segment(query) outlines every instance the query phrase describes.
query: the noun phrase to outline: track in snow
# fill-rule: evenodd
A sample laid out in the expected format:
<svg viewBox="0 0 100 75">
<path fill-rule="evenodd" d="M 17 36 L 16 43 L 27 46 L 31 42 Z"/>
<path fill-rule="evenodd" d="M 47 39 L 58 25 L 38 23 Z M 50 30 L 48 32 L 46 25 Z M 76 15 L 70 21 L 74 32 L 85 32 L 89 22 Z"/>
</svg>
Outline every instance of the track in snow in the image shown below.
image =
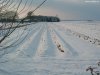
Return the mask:
<svg viewBox="0 0 100 75">
<path fill-rule="evenodd" d="M 30 31 L 30 33 L 24 41 L 19 45 L 15 47 L 8 48 L 10 52 L 2 57 L 0 65 L 0 73 L 4 75 L 7 75 L 8 72 L 8 75 L 90 75 L 90 73 L 85 71 L 88 66 L 93 65 L 91 66 L 96 66 L 96 62 L 98 62 L 100 57 L 100 48 L 94 46 L 77 38 L 70 34 L 70 32 L 66 32 L 66 30 L 61 30 L 61 28 L 53 23 L 39 23 L 39 24 L 32 26 L 31 27 L 29 31 Z M 5 62 L 6 61 L 8 62 Z"/>
</svg>

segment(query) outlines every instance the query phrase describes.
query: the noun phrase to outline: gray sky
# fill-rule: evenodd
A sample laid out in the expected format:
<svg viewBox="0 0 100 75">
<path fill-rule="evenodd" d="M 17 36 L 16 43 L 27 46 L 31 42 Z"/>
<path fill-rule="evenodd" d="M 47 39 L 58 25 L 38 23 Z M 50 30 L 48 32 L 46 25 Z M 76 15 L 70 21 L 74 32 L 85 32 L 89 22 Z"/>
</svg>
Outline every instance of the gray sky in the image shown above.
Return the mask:
<svg viewBox="0 0 100 75">
<path fill-rule="evenodd" d="M 79 19 L 84 20 L 90 19 L 95 20 L 100 20 L 100 0 L 48 0 L 44 5 L 35 12 L 33 13 L 39 15 L 43 15 L 56 16 L 56 15 L 62 19 L 70 20 L 71 19 L 77 19 L 75 20 Z M 34 10 L 43 0 L 33 0 L 33 4 L 31 1 L 32 0 L 29 0 L 28 1 L 27 7 L 25 8 L 28 8 L 29 4 L 32 3 L 30 10 Z M 23 6 L 25 3 L 25 1 L 27 1 L 27 0 L 25 0 L 23 0 Z"/>
</svg>

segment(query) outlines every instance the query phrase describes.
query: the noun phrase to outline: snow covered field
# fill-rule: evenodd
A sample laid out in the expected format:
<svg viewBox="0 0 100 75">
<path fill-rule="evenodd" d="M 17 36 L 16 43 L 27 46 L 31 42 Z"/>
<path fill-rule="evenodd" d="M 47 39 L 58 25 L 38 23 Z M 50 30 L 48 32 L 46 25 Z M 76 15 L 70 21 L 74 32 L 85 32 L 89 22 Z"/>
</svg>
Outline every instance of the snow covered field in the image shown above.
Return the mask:
<svg viewBox="0 0 100 75">
<path fill-rule="evenodd" d="M 18 29 L 1 44 L 0 47 L 4 46 L 4 44 L 6 48 L 0 48 L 0 75 L 91 75 L 90 71 L 86 72 L 86 68 L 90 66 L 96 67 L 98 68 L 96 70 L 100 68 L 100 67 L 97 67 L 97 63 L 99 60 L 100 62 L 100 22 L 94 22 L 76 21 L 69 21 L 71 22 L 44 23 L 39 23 L 32 25 L 31 25 L 28 27 L 24 27 L 20 29 Z M 10 48 L 9 45 L 9 44 L 11 44 Z M 19 36 L 22 35 L 21 37 Z"/>
</svg>

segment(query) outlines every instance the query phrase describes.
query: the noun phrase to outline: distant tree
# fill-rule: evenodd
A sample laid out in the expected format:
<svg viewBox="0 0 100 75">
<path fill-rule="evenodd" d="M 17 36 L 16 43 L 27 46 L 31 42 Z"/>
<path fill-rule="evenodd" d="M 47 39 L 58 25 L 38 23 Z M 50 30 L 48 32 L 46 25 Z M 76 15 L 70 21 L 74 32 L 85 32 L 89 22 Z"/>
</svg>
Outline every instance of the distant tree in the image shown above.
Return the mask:
<svg viewBox="0 0 100 75">
<path fill-rule="evenodd" d="M 14 11 L 8 11 L 0 13 L 0 19 L 18 19 L 19 17 L 18 18 L 18 13 Z M 14 18 L 14 16 L 15 16 L 15 17 Z"/>
<path fill-rule="evenodd" d="M 30 10 L 27 14 L 27 18 L 28 17 L 32 16 L 33 12 L 31 11 Z"/>
</svg>

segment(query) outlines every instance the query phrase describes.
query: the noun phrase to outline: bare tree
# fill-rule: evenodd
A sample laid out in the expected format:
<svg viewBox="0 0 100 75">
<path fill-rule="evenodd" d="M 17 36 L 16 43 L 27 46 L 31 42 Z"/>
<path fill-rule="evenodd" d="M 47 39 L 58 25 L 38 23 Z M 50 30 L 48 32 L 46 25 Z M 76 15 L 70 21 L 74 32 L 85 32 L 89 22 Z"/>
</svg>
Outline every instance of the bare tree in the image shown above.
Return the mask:
<svg viewBox="0 0 100 75">
<path fill-rule="evenodd" d="M 19 18 L 17 17 L 25 12 L 29 11 L 26 15 L 25 17 L 28 15 L 29 16 L 30 16 L 39 8 L 48 0 L 45 0 L 38 5 L 35 9 L 31 10 L 30 11 L 31 8 L 31 6 L 34 1 L 35 0 L 31 0 L 30 3 L 28 0 L 5 0 L 0 0 L 0 52 L 2 51 L 5 51 L 2 53 L 0 53 L 0 56 L 1 56 L 7 53 L 5 49 L 11 47 L 18 45 L 18 42 L 16 45 L 16 43 L 20 38 L 22 35 L 19 36 L 19 39 L 18 39 L 12 43 L 6 46 L 3 42 L 18 28 L 19 28 L 32 25 L 31 23 L 29 24 L 25 23 L 27 24 L 21 24 L 23 20 L 24 20 L 26 19 L 24 18 L 17 22 L 16 24 L 14 20 L 17 18 Z M 11 19 L 11 21 L 9 22 L 4 21 L 8 19 Z M 28 6 L 27 10 L 26 8 L 25 10 L 26 6 Z M 16 2 L 16 1 L 17 1 L 17 5 Z M 29 4 L 27 3 L 29 2 Z M 23 8 L 22 6 L 23 4 Z M 34 22 L 33 24 L 35 24 Z M 23 39 L 25 39 L 24 37 Z M 26 2 L 23 2 L 24 1 Z M 14 14 L 11 14 L 12 13 Z M 23 32 L 24 34 L 24 31 Z"/>
</svg>

